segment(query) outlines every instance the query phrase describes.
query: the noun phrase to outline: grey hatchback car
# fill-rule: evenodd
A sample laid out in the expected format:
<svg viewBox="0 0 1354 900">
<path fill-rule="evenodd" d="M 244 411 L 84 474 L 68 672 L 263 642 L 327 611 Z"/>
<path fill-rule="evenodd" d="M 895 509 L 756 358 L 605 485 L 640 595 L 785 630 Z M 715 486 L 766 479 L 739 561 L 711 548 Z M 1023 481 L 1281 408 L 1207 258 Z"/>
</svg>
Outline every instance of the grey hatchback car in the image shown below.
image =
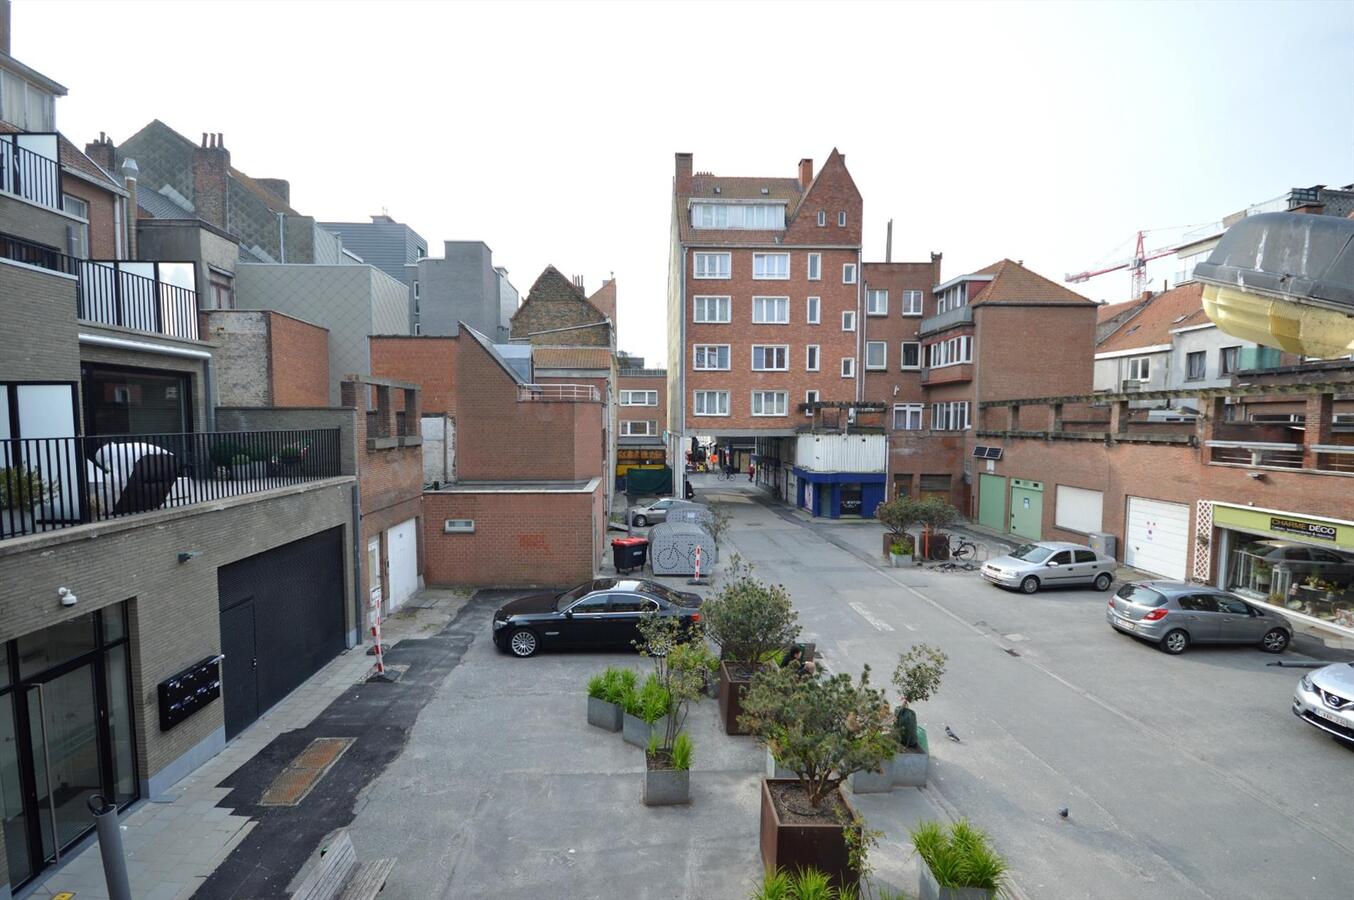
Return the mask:
<svg viewBox="0 0 1354 900">
<path fill-rule="evenodd" d="M 1080 585 L 1091 585 L 1101 591 L 1109 590 L 1117 563 L 1111 558 L 1101 556 L 1089 547 L 1069 542 L 1036 542 L 1022 545 L 1007 555 L 992 559 L 982 566 L 981 575 L 987 581 L 1008 588 L 1018 588 L 1025 593 L 1032 594 L 1044 587 Z"/>
<path fill-rule="evenodd" d="M 1291 623 L 1281 615 L 1250 604 L 1230 593 L 1211 587 L 1177 582 L 1156 581 L 1124 584 L 1108 603 L 1107 621 L 1117 630 L 1157 644 L 1164 652 L 1180 654 L 1192 643 L 1224 643 L 1255 644 L 1267 652 L 1280 653 L 1288 647 L 1293 633 Z"/>
</svg>

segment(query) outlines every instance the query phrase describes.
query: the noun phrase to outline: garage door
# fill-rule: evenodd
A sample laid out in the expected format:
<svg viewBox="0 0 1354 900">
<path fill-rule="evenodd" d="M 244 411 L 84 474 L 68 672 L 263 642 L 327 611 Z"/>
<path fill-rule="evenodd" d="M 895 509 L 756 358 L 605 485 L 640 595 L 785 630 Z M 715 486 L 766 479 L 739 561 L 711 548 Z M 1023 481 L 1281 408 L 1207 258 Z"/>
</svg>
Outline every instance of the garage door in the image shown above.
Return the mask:
<svg viewBox="0 0 1354 900">
<path fill-rule="evenodd" d="M 1172 579 L 1184 580 L 1186 573 L 1189 524 L 1189 505 L 1129 496 L 1127 506 L 1126 544 L 1124 561 L 1127 566 Z"/>
<path fill-rule="evenodd" d="M 218 568 L 221 641 L 224 658 L 222 676 L 226 737 L 234 736 L 345 649 L 344 580 L 342 530 L 340 526 Z"/>
<path fill-rule="evenodd" d="M 387 547 L 390 589 L 389 608 L 392 612 L 412 596 L 417 589 L 417 519 L 410 519 L 387 530 Z"/>
</svg>

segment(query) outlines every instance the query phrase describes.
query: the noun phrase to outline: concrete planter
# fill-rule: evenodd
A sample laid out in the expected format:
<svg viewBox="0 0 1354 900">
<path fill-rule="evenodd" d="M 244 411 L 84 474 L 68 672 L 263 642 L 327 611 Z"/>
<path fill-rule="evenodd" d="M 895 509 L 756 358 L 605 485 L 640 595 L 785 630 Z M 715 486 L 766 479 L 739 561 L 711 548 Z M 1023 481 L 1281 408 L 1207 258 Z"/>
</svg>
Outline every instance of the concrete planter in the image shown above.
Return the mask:
<svg viewBox="0 0 1354 900">
<path fill-rule="evenodd" d="M 812 867 L 828 875 L 836 888 L 855 887 L 859 881 L 859 873 L 851 866 L 843 825 L 835 822 L 791 823 L 782 821 L 770 789 L 773 784 L 798 784 L 798 780 L 780 779 L 763 779 L 761 784 L 760 849 L 764 868 L 769 871 L 780 869 L 797 871 Z M 838 794 L 842 802 L 854 816 L 854 811 L 844 794 Z"/>
<path fill-rule="evenodd" d="M 667 724 L 667 716 L 661 719 L 651 725 L 638 717 L 624 713 L 622 723 L 623 741 L 643 749 L 647 748 L 651 734 L 656 733 L 661 737 L 666 732 Z"/>
<path fill-rule="evenodd" d="M 885 760 L 879 771 L 866 771 L 852 773 L 848 778 L 848 784 L 853 794 L 881 793 L 891 792 L 894 782 L 892 760 Z"/>
<path fill-rule="evenodd" d="M 742 713 L 742 698 L 750 682 L 750 676 L 744 678 L 741 673 L 730 672 L 729 663 L 721 662 L 720 673 L 719 699 L 721 719 L 724 724 L 726 735 L 742 735 L 750 733 L 738 724 L 738 720 Z"/>
<path fill-rule="evenodd" d="M 924 860 L 919 860 L 919 894 L 920 900 L 992 900 L 995 896 L 995 892 L 979 888 L 954 888 L 942 887 Z"/>
<path fill-rule="evenodd" d="M 621 730 L 622 726 L 623 708 L 618 704 L 612 703 L 590 696 L 587 701 L 587 720 L 589 725 L 595 726 L 614 733 Z"/>
<path fill-rule="evenodd" d="M 646 768 L 642 799 L 645 806 L 652 806 L 680 805 L 690 803 L 690 770 Z"/>
<path fill-rule="evenodd" d="M 919 749 L 908 752 L 900 752 L 894 756 L 892 766 L 893 786 L 922 787 L 926 785 L 929 772 L 929 746 L 926 732 L 923 726 L 918 725 L 917 730 Z"/>
<path fill-rule="evenodd" d="M 910 554 L 894 554 L 890 553 L 890 560 L 893 567 L 897 568 L 910 567 L 914 565 L 913 556 Z"/>
<path fill-rule="evenodd" d="M 782 766 L 774 757 L 769 748 L 766 748 L 766 777 L 773 779 L 788 779 L 797 778 L 796 773 Z"/>
</svg>

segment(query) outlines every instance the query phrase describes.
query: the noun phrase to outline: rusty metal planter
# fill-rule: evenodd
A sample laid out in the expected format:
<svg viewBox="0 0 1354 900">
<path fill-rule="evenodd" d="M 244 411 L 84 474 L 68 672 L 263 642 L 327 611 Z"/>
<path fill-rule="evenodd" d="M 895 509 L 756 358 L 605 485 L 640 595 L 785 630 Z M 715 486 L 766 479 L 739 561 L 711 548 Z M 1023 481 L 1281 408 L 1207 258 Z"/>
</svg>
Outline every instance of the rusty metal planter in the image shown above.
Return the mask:
<svg viewBox="0 0 1354 900">
<path fill-rule="evenodd" d="M 798 784 L 797 779 L 763 779 L 761 783 L 760 846 L 764 868 L 770 871 L 781 869 L 794 872 L 809 868 L 817 869 L 830 877 L 835 888 L 856 887 L 860 874 L 851 867 L 844 826 L 837 822 L 809 823 L 789 823 L 781 821 L 770 788 L 771 784 Z M 845 807 L 854 815 L 855 811 L 840 789 L 837 796 Z"/>
<path fill-rule="evenodd" d="M 742 699 L 750 682 L 750 677 L 743 677 L 739 674 L 731 671 L 727 662 L 721 662 L 720 669 L 719 705 L 721 718 L 724 724 L 726 735 L 743 735 L 751 733 L 740 727 L 738 720 L 742 713 Z"/>
</svg>

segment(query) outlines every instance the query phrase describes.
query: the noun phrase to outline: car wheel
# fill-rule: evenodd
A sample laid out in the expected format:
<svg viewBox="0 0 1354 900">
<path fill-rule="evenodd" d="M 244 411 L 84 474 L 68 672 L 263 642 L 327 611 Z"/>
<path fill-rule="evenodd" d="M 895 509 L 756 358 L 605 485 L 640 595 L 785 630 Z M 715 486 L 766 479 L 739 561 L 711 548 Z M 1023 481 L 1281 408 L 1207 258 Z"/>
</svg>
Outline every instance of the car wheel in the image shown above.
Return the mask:
<svg viewBox="0 0 1354 900">
<path fill-rule="evenodd" d="M 1176 629 L 1167 633 L 1161 640 L 1159 644 L 1161 650 L 1169 654 L 1176 655 L 1183 653 L 1189 644 L 1189 636 L 1184 630 Z"/>
<path fill-rule="evenodd" d="M 1261 647 L 1265 652 L 1274 653 L 1280 653 L 1284 651 L 1290 642 L 1290 637 L 1288 633 L 1282 629 L 1276 628 L 1266 633 L 1261 640 Z"/>
<path fill-rule="evenodd" d="M 1096 577 L 1094 584 L 1095 589 L 1102 592 L 1109 590 L 1112 584 L 1113 580 L 1112 576 L 1108 573 L 1102 573 Z"/>
<path fill-rule="evenodd" d="M 1020 586 L 1021 591 L 1026 594 L 1032 594 L 1038 591 L 1040 586 L 1040 582 L 1038 578 L 1032 575 L 1026 577 L 1021 581 Z"/>
<path fill-rule="evenodd" d="M 514 631 L 510 636 L 508 644 L 510 652 L 515 656 L 521 658 L 529 657 L 535 654 L 540 646 L 537 636 L 531 629 L 521 628 Z"/>
<path fill-rule="evenodd" d="M 649 524 L 645 515 L 636 515 L 633 521 L 633 525 L 636 527 L 645 527 Z"/>
</svg>

